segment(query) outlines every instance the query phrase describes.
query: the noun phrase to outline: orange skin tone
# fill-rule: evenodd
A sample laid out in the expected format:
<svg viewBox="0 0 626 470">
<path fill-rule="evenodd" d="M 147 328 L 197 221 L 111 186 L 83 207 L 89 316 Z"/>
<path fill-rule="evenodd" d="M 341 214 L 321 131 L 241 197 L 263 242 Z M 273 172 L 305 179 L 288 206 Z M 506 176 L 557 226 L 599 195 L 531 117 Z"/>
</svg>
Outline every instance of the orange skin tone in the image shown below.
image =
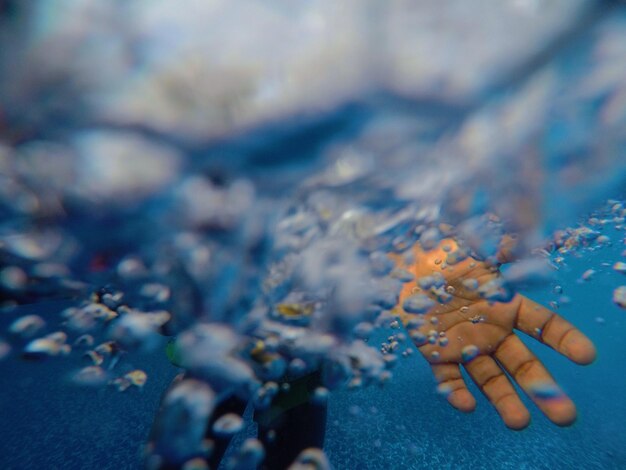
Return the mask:
<svg viewBox="0 0 626 470">
<path fill-rule="evenodd" d="M 449 303 L 439 304 L 423 315 L 405 313 L 401 306 L 407 297 L 419 291 L 436 300 L 431 293 L 420 290 L 413 281 L 404 284 L 397 311 L 406 327 L 410 319 L 422 318 L 426 321 L 418 330 L 427 336 L 430 330 L 446 333 L 448 345 L 415 344 L 430 364 L 440 391 L 445 392 L 450 405 L 462 412 L 472 412 L 475 408 L 476 402 L 461 376 L 461 364 L 496 409 L 506 426 L 517 431 L 529 425 L 530 415 L 514 388 L 507 374 L 528 394 L 539 409 L 555 424 L 566 427 L 576 420 L 575 404 L 563 393 L 556 397 L 535 396 L 532 392 L 534 383 L 549 384 L 560 389 L 545 367 L 517 336 L 513 330 L 522 331 L 581 365 L 589 364 L 595 360 L 596 352 L 593 343 L 576 328 L 557 314 L 518 293 L 509 303 L 489 302 L 462 284 L 465 279 L 476 279 L 480 285 L 499 276 L 497 268 L 471 258 L 441 269 L 448 253 L 442 247 L 455 251 L 458 246 L 453 239 L 445 239 L 434 250 L 424 251 L 418 246 L 414 247 L 415 262 L 408 266 L 403 265 L 401 258 L 395 257 L 396 264 L 414 274 L 416 279 L 438 272 L 444 277 L 453 297 Z M 462 349 L 470 344 L 478 347 L 478 355 L 470 360 L 463 359 Z M 439 352 L 439 357 L 431 355 L 435 351 Z M 482 317 L 480 322 L 476 322 L 477 317 Z"/>
</svg>

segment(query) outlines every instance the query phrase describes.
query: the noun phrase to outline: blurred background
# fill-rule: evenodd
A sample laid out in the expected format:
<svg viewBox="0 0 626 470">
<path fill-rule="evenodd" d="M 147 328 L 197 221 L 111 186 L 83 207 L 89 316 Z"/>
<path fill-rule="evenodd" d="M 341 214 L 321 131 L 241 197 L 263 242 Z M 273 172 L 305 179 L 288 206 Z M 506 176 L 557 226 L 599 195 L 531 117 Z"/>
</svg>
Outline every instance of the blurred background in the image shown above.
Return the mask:
<svg viewBox="0 0 626 470">
<path fill-rule="evenodd" d="M 434 465 L 450 468 L 626 468 L 625 411 L 621 398 L 626 389 L 623 311 L 611 300 L 624 275 L 610 267 L 624 258 L 623 209 L 626 172 L 626 7 L 619 1 L 555 0 L 338 1 L 167 0 L 0 0 L 0 373 L 4 381 L 0 391 L 0 462 L 3 468 L 141 468 L 141 453 L 160 397 L 177 370 L 165 359 L 162 333 L 175 334 L 202 322 L 228 324 L 237 340 L 251 334 L 283 301 L 306 303 L 336 289 L 341 301 L 303 329 L 347 343 L 353 326 L 371 319 L 363 312 L 397 287 L 370 265 L 378 252 L 400 251 L 417 240 L 437 241 L 450 225 L 483 257 L 495 255 L 497 237 L 506 232 L 517 234 L 516 256 L 524 260 L 543 250 L 545 265 L 528 279 L 551 265 L 549 280 L 525 293 L 544 303 L 558 300 L 553 287 L 559 284 L 569 298 L 560 311 L 597 342 L 600 358 L 590 369 L 575 369 L 549 352 L 537 351 L 581 409 L 578 425 L 557 430 L 535 413 L 532 427 L 518 434 L 505 430 L 484 400 L 472 417 L 459 416 L 444 406 L 422 360 L 403 359 L 388 386 L 332 393 L 326 451 L 335 468 L 418 468 Z M 88 363 L 76 342 L 83 333 L 122 345 L 125 353 L 102 373 L 97 387 L 77 387 L 74 374 Z M 110 324 L 93 314 L 66 310 L 122 292 L 125 303 L 145 312 L 168 311 L 167 331 L 153 317 L 139 328 L 122 314 Z M 59 329 L 68 337 L 43 361 L 25 361 L 21 354 L 35 336 Z M 104 385 L 137 367 L 147 372 L 148 384 L 121 394 Z M 15 321 L 31 314 L 43 320 L 15 333 Z M 378 324 L 370 342 L 376 346 L 390 333 Z M 363 296 L 367 282 L 377 286 Z"/>
</svg>

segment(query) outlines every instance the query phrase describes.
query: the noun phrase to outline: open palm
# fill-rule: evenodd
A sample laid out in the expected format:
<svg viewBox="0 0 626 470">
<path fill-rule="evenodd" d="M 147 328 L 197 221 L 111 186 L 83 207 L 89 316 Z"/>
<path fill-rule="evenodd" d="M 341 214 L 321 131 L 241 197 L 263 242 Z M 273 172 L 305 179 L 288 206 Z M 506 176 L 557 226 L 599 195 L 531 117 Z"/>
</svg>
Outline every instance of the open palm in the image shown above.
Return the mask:
<svg viewBox="0 0 626 470">
<path fill-rule="evenodd" d="M 407 267 L 418 280 L 434 275 L 446 282 L 439 290 L 432 288 L 421 288 L 414 282 L 406 283 L 402 291 L 399 310 L 402 318 L 419 350 L 430 363 L 441 392 L 445 394 L 452 406 L 467 413 L 476 407 L 475 399 L 468 390 L 461 373 L 461 365 L 494 406 L 507 426 L 513 429 L 522 429 L 528 425 L 530 416 L 511 383 L 509 376 L 522 388 L 549 419 L 559 425 L 569 425 L 576 419 L 575 405 L 560 389 L 544 366 L 514 333 L 515 328 L 546 344 L 578 364 L 589 364 L 595 359 L 595 349 L 591 341 L 572 325 L 555 313 L 521 295 L 516 295 L 508 302 L 494 302 L 486 300 L 476 289 L 476 285 L 485 286 L 499 276 L 497 268 L 471 258 L 449 266 L 444 262 L 449 252 L 458 249 L 454 240 L 445 240 L 436 248 L 427 252 L 415 247 L 415 263 Z M 437 303 L 422 315 L 410 314 L 401 307 L 405 300 L 426 295 Z"/>
</svg>

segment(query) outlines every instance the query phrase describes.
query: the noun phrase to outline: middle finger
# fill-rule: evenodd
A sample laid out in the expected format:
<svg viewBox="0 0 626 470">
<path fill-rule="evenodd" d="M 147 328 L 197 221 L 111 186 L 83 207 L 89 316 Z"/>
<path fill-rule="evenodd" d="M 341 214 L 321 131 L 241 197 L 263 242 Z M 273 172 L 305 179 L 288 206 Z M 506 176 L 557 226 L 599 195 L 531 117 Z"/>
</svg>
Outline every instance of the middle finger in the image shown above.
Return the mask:
<svg viewBox="0 0 626 470">
<path fill-rule="evenodd" d="M 507 427 L 518 430 L 524 428 L 528 425 L 530 418 L 528 411 L 520 399 L 513 386 L 501 368 L 492 357 L 485 355 L 481 355 L 463 365 L 470 376 L 496 409 Z"/>
<path fill-rule="evenodd" d="M 573 403 L 561 390 L 543 365 L 515 334 L 510 334 L 498 347 L 495 352 L 495 358 L 548 418 L 557 425 L 566 426 L 572 424 L 576 418 L 576 409 Z"/>
</svg>

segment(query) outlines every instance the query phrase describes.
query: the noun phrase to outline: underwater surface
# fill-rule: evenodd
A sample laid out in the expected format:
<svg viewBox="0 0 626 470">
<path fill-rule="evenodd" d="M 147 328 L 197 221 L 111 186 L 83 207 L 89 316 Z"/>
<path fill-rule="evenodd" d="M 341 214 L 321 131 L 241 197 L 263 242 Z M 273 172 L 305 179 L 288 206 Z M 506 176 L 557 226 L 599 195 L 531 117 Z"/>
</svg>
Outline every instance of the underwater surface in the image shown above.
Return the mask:
<svg viewBox="0 0 626 470">
<path fill-rule="evenodd" d="M 558 281 L 572 301 L 560 310 L 595 342 L 599 356 L 592 366 L 578 368 L 542 345 L 530 345 L 579 407 L 578 421 L 570 428 L 557 428 L 531 406 L 532 423 L 526 430 L 515 432 L 506 429 L 495 412 L 479 394 L 477 411 L 463 416 L 445 404 L 445 399 L 437 395 L 425 363 L 416 356 L 401 360 L 392 381 L 381 388 L 373 387 L 358 391 L 342 391 L 331 394 L 329 420 L 325 446 L 334 468 L 421 468 L 436 466 L 447 468 L 624 468 L 626 464 L 625 432 L 626 412 L 626 366 L 623 361 L 626 351 L 623 339 L 626 329 L 623 313 L 605 293 L 623 282 L 622 275 L 603 265 L 620 258 L 624 245 L 615 244 L 568 261 L 568 268 L 558 272 Z M 140 454 L 162 394 L 177 371 L 161 353 L 136 358 L 151 379 L 143 389 L 120 394 L 108 389 L 84 389 L 67 386 L 68 365 L 54 360 L 38 363 L 2 361 L 0 369 L 5 382 L 0 393 L 4 426 L 0 431 L 2 446 L 2 467 L 7 468 L 138 468 Z M 63 303 L 44 303 L 22 307 L 2 316 L 3 328 L 18 315 L 36 313 L 44 318 L 53 317 Z M 545 304 L 554 298 L 551 288 L 547 286 L 528 293 L 534 299 Z M 597 274 L 588 282 L 577 282 L 588 268 L 597 268 Z"/>
<path fill-rule="evenodd" d="M 269 411 L 302 379 L 319 381 L 305 402 L 328 408 L 323 451 L 299 456 L 295 469 L 468 468 L 626 469 L 626 9 L 620 2 L 495 0 L 430 2 L 315 2 L 190 0 L 176 6 L 164 0 L 135 2 L 30 0 L 0 2 L 0 469 L 164 469 L 205 470 L 219 437 L 233 436 L 220 469 L 255 469 L 265 453 L 253 414 Z M 548 347 L 550 319 L 520 337 L 552 374 L 558 385 L 545 378 L 516 389 L 532 416 L 528 428 L 511 431 L 468 374 L 475 359 L 496 356 L 502 344 L 468 345 L 449 364 L 460 364 L 465 382 L 478 404 L 471 414 L 450 407 L 458 390 L 438 386 L 430 369 L 465 338 L 480 344 L 480 332 L 500 321 L 496 306 L 512 305 L 521 293 L 569 320 L 595 343 L 597 359 L 581 367 Z M 564 402 L 567 394 L 577 406 L 577 420 L 559 428 L 538 409 Z M 223 401 L 235 397 L 248 408 L 208 426 Z M 446 337 L 445 314 L 461 317 L 467 337 Z M 469 264 L 484 275 L 457 282 L 451 274 Z M 475 303 L 456 305 L 465 294 Z"/>
<path fill-rule="evenodd" d="M 560 428 L 552 424 L 535 408 L 529 405 L 533 421 L 524 431 L 509 431 L 477 389 L 478 407 L 472 414 L 464 415 L 449 407 L 435 391 L 435 384 L 424 361 L 415 355 L 400 361 L 393 379 L 383 387 L 371 387 L 363 390 L 334 392 L 330 398 L 328 427 L 325 445 L 331 464 L 338 469 L 361 468 L 525 468 L 532 469 L 555 468 L 615 469 L 626 468 L 626 363 L 626 346 L 623 340 L 626 330 L 625 312 L 614 305 L 607 293 L 624 282 L 623 275 L 603 265 L 622 258 L 624 244 L 617 243 L 568 261 L 568 268 L 558 272 L 558 283 L 572 300 L 570 304 L 562 306 L 560 310 L 595 342 L 599 353 L 596 363 L 583 368 L 577 367 L 545 346 L 528 342 L 577 405 L 579 414 L 577 422 L 569 428 Z M 87 389 L 68 386 L 68 361 L 81 362 L 81 358 L 45 361 L 40 363 L 0 362 L 0 372 L 4 378 L 0 398 L 4 426 L 0 430 L 2 468 L 141 468 L 140 456 L 162 394 L 177 371 L 161 353 L 136 358 L 150 378 L 144 388 L 121 394 L 109 389 Z M 36 313 L 46 318 L 55 314 L 63 304 L 51 303 L 23 307 L 2 316 L 3 326 L 20 314 Z M 550 285 L 527 293 L 535 300 L 546 304 L 555 297 Z M 576 282 L 589 267 L 598 271 L 589 282 Z"/>
</svg>

